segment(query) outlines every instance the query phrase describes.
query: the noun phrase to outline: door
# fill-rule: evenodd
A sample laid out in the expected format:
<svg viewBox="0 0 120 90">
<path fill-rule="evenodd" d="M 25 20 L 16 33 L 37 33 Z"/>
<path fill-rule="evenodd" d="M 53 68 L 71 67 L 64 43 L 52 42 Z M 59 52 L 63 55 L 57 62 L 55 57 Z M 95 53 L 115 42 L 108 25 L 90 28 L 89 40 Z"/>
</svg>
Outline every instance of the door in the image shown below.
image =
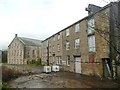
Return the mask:
<svg viewBox="0 0 120 90">
<path fill-rule="evenodd" d="M 108 58 L 104 58 L 103 61 L 103 71 L 104 77 L 111 77 L 112 76 L 111 71 L 112 73 L 111 68 L 111 60 Z"/>
<path fill-rule="evenodd" d="M 81 73 L 81 62 L 80 57 L 75 57 L 75 72 L 77 73 Z"/>
</svg>

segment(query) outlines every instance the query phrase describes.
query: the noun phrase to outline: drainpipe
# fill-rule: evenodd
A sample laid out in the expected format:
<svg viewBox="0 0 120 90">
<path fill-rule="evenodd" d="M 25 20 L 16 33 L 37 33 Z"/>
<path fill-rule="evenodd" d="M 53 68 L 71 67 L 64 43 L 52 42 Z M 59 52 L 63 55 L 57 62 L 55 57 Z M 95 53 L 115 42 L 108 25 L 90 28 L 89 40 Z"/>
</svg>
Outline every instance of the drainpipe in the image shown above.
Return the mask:
<svg viewBox="0 0 120 90">
<path fill-rule="evenodd" d="M 49 67 L 49 42 L 48 40 L 47 52 L 47 64 Z"/>
</svg>

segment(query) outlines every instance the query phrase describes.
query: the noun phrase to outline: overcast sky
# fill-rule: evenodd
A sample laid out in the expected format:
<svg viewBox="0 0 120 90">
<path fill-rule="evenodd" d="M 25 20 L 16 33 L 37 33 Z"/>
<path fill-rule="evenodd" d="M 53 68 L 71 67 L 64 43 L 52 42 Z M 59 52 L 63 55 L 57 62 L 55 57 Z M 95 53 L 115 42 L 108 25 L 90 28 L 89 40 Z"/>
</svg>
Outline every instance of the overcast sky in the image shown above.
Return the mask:
<svg viewBox="0 0 120 90">
<path fill-rule="evenodd" d="M 86 13 L 85 9 L 88 5 L 89 4 L 94 4 L 99 6 L 103 6 L 109 3 L 110 0 L 0 0 L 0 50 L 5 49 L 6 49 L 9 44 L 13 39 L 16 33 L 17 35 L 21 37 L 25 37 L 43 40 L 55 33 L 63 29 L 77 21 L 87 16 L 87 11 Z"/>
</svg>

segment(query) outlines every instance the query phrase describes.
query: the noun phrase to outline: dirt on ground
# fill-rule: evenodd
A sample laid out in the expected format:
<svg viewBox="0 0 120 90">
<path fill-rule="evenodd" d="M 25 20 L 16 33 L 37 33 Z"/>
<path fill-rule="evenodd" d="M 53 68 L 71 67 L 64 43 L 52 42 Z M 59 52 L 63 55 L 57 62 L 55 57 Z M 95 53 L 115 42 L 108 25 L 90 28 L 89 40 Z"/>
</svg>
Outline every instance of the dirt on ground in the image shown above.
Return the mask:
<svg viewBox="0 0 120 90">
<path fill-rule="evenodd" d="M 74 73 L 64 72 L 60 72 L 56 73 L 52 73 L 48 74 L 44 73 L 31 75 L 27 76 L 23 76 L 9 82 L 10 87 L 15 88 L 120 88 L 120 84 L 113 82 L 109 80 L 102 80 L 92 77 L 92 78 L 87 76 L 81 75 L 76 76 Z"/>
<path fill-rule="evenodd" d="M 30 74 L 23 75 L 25 76 L 20 76 L 20 77 L 15 79 L 8 82 L 8 85 L 12 88 L 120 88 L 120 83 L 117 83 L 111 80 L 103 78 L 102 79 L 98 77 L 89 76 L 78 74 L 75 73 L 62 71 L 49 73 L 50 74 L 44 73 L 43 72 L 43 67 L 39 67 L 23 66 L 14 66 L 15 67 L 13 68 L 17 67 L 17 70 L 21 70 L 24 74 L 26 70 L 27 72 L 28 73 Z M 29 73 L 30 72 L 34 72 L 33 73 Z M 14 67 L 12 66 L 10 66 L 10 67 Z"/>
</svg>

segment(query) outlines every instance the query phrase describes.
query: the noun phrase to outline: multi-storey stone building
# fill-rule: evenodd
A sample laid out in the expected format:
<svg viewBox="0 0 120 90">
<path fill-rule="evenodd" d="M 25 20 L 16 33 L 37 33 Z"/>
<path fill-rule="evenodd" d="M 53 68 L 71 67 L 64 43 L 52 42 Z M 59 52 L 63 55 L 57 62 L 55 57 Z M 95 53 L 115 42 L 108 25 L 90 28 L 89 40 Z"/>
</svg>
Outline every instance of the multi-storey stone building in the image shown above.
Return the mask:
<svg viewBox="0 0 120 90">
<path fill-rule="evenodd" d="M 27 38 L 22 37 L 18 37 L 17 34 L 16 34 L 14 39 L 12 41 L 8 47 L 8 63 L 11 64 L 27 64 L 31 61 L 34 61 L 39 59 L 41 55 L 40 56 L 41 53 L 41 49 L 40 51 L 41 47 L 41 41 L 39 40 Z"/>
<path fill-rule="evenodd" d="M 94 75 L 110 77 L 115 75 L 113 74 L 115 74 L 113 69 L 114 67 L 112 63 L 115 59 L 115 63 L 117 63 L 116 59 L 114 58 L 119 57 L 120 57 L 120 46 L 119 48 L 120 43 L 119 34 L 117 33 L 120 33 L 120 27 L 118 27 L 120 21 L 119 18 L 120 11 L 119 13 L 120 2 L 114 2 L 102 7 L 100 7 L 93 5 L 90 4 L 86 10 L 88 11 L 89 15 L 86 17 L 82 19 L 67 27 L 59 32 L 55 34 L 43 41 L 42 42 L 42 59 L 43 63 L 49 61 L 49 63 L 54 64 L 60 65 L 63 69 L 78 73 L 90 75 Z M 119 69 L 119 66 L 116 68 L 116 65 L 115 68 L 116 69 Z M 115 39 L 115 41 L 117 42 L 113 43 Z M 116 23 L 117 21 L 117 25 Z M 113 53 L 114 51 L 114 55 Z"/>
<path fill-rule="evenodd" d="M 52 64 L 57 64 L 61 65 L 62 62 L 61 62 L 63 54 L 62 56 L 63 52 L 62 54 L 62 32 L 59 32 L 57 33 L 43 41 L 42 42 L 42 50 L 41 48 L 42 52 L 41 50 L 42 54 L 42 57 L 41 55 L 44 65 L 46 61 L 46 64 L 48 59 L 49 59 L 49 64 L 54 65 Z M 48 56 L 49 54 L 49 58 Z"/>
<path fill-rule="evenodd" d="M 59 65 L 62 69 L 73 72 L 82 74 L 91 75 L 95 75 L 109 77 L 115 77 L 116 79 L 116 76 L 120 77 L 120 26 L 120 17 L 119 19 L 120 13 L 120 2 L 113 2 L 103 7 L 96 6 L 91 4 L 86 9 L 88 12 L 88 16 L 76 22 L 60 31 L 53 35 L 49 37 L 43 41 L 26 38 L 15 36 L 15 37 L 8 47 L 8 63 L 11 64 L 26 64 L 30 62 L 32 60 L 36 60 L 39 58 L 41 58 L 43 64 L 55 65 Z"/>
</svg>

